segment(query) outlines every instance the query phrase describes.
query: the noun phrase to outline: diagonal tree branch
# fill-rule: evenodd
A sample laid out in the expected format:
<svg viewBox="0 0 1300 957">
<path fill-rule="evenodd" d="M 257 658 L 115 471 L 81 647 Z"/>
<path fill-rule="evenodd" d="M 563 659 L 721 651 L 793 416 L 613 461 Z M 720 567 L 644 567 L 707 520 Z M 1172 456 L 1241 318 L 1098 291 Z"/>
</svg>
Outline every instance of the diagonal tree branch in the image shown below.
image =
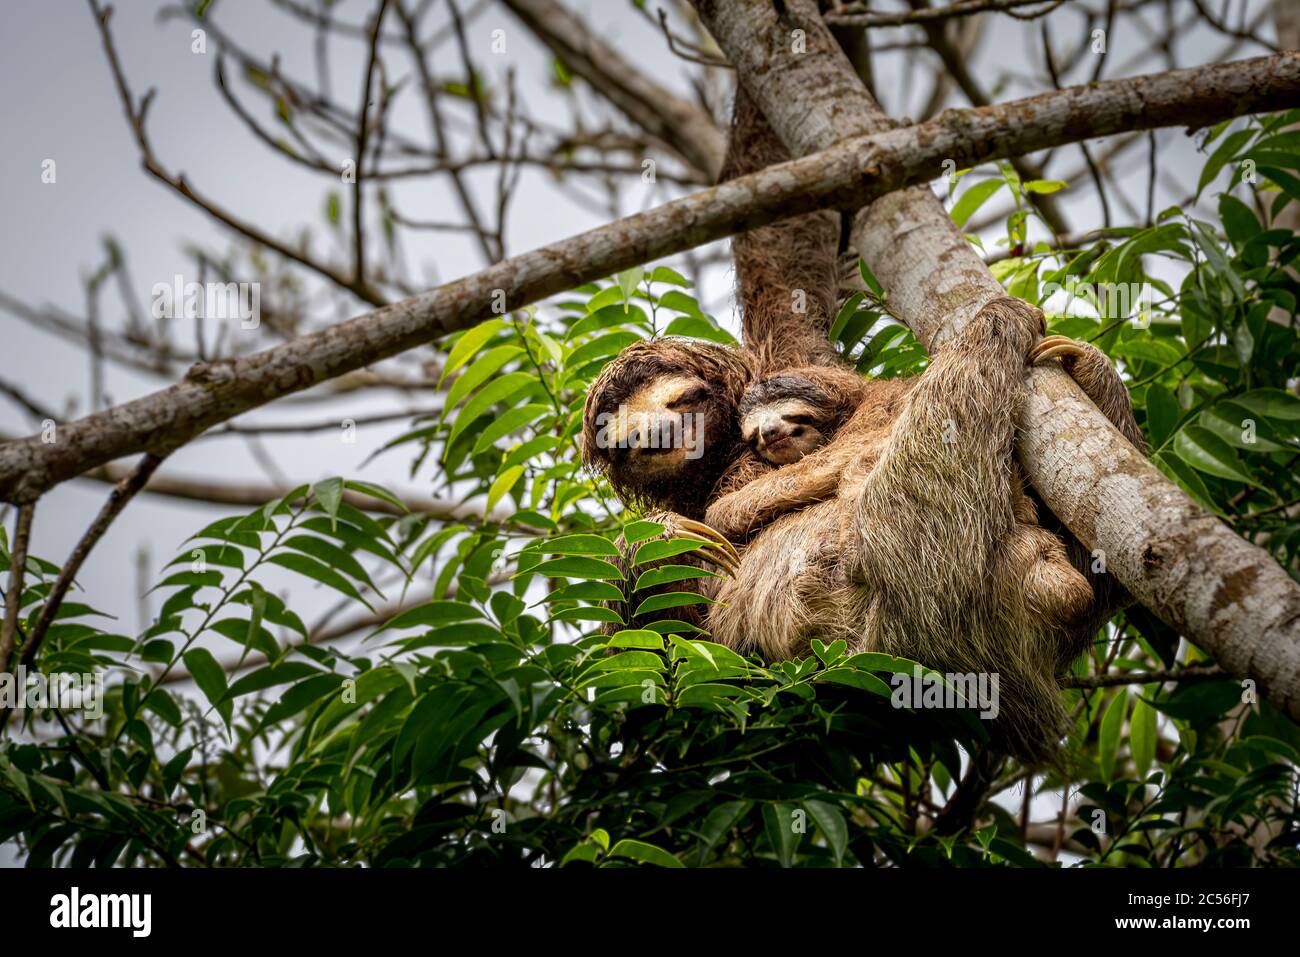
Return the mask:
<svg viewBox="0 0 1300 957">
<path fill-rule="evenodd" d="M 948 111 L 930 122 L 843 142 L 829 150 L 745 176 L 494 265 L 478 273 L 372 312 L 242 358 L 196 364 L 181 382 L 125 404 L 59 426 L 52 442 L 37 435 L 0 444 L 0 499 L 22 504 L 68 478 L 137 451 L 168 452 L 233 416 L 400 353 L 493 316 L 496 302 L 513 309 L 615 272 L 784 218 L 826 207 L 855 207 L 884 196 L 859 223 L 856 245 L 891 292 L 891 304 L 932 347 L 1002 289 L 948 217 L 925 217 L 915 208 L 927 198 L 942 212 L 929 189 L 895 190 L 939 176 L 945 157 L 968 165 L 1097 136 L 1161 126 L 1207 123 L 1250 112 L 1280 109 L 1300 101 L 1300 54 L 1282 54 L 1229 64 L 1081 86 L 984 109 Z M 1087 402 L 1063 372 L 1037 370 L 1043 388 Z M 939 270 L 923 239 L 934 236 L 947 260 Z M 1104 422 L 1094 410 L 1089 422 Z"/>
<path fill-rule="evenodd" d="M 1300 587 L 1266 552 L 1245 541 L 1176 488 L 1119 433 L 1061 369 L 1036 368 L 1030 374 L 1028 396 L 1021 413 L 1018 452 L 1033 485 L 1050 508 L 1087 547 L 1104 556 L 1108 570 L 1144 604 L 1214 657 L 1231 675 L 1252 680 L 1279 707 L 1300 719 Z M 800 155 L 831 148 L 846 137 L 873 132 L 889 122 L 855 75 L 812 0 L 786 0 L 778 9 L 763 0 L 698 0 L 701 17 L 736 68 L 740 79 L 792 151 Z M 929 189 L 894 191 L 857 214 L 854 245 L 887 292 L 893 310 L 932 352 L 958 331 L 983 304 L 1005 292 Z M 936 122 L 978 125 L 986 110 L 943 113 Z M 1202 71 L 1170 71 L 1161 77 L 1206 77 Z M 1283 54 L 1277 62 L 1300 64 L 1299 54 Z M 1107 97 L 1096 108 L 1108 111 L 1118 106 Z M 965 154 L 959 147 L 952 157 L 964 165 Z M 1199 126 L 1213 121 L 1205 115 L 1192 122 Z"/>
</svg>

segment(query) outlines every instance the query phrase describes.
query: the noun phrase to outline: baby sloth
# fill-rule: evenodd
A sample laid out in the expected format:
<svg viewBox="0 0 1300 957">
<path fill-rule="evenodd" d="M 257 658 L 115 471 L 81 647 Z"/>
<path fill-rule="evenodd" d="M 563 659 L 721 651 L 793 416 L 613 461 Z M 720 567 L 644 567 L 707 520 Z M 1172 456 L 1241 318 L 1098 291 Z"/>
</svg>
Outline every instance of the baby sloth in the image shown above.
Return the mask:
<svg viewBox="0 0 1300 957">
<path fill-rule="evenodd" d="M 793 370 L 768 377 L 751 386 L 743 395 L 739 408 L 740 427 L 743 440 L 761 460 L 776 466 L 792 463 L 826 444 L 849 417 L 856 405 L 837 404 L 831 390 L 818 381 L 829 370 L 817 368 L 808 370 Z"/>
<path fill-rule="evenodd" d="M 810 366 L 789 369 L 760 380 L 747 389 L 738 405 L 742 439 L 759 459 L 776 466 L 792 463 L 828 443 L 862 403 L 869 389 L 868 381 L 855 373 L 842 367 Z"/>
</svg>

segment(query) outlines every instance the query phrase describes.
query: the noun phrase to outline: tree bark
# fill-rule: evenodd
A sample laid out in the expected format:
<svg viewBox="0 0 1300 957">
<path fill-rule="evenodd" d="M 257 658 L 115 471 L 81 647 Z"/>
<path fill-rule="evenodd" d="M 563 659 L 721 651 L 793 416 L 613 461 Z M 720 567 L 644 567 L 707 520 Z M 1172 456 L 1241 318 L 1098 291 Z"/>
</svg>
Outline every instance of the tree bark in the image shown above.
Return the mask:
<svg viewBox="0 0 1300 957">
<path fill-rule="evenodd" d="M 1184 495 L 1119 434 L 1062 370 L 1041 368 L 1033 370 L 1020 422 L 1018 454 L 1041 498 L 1086 546 L 1105 555 L 1106 567 L 1144 604 L 1206 651 L 1234 676 L 1251 679 L 1280 708 L 1300 720 L 1300 587 L 1267 553 L 1245 541 Z M 701 17 L 776 130 L 796 156 L 827 149 L 846 138 L 871 133 L 891 123 L 860 83 L 811 0 L 789 0 L 777 6 L 763 0 L 698 0 Z M 929 188 L 894 191 L 861 211 L 855 222 L 853 242 L 887 293 L 889 305 L 931 351 L 948 340 L 987 302 L 1004 291 Z M 959 124 L 950 110 L 937 118 L 974 135 L 987 110 L 962 111 Z M 1131 109 L 1118 90 L 1093 106 L 1108 113 Z M 970 165 L 968 152 L 955 142 L 951 155 L 959 167 Z M 1085 118 L 1074 115 L 1055 119 L 1071 127 Z M 1199 127 L 1213 120 L 1204 115 L 1190 121 Z M 1134 92 L 1146 107 L 1145 90 Z"/>
<path fill-rule="evenodd" d="M 1253 111 L 1281 109 L 1300 100 L 1300 54 L 1281 54 L 1236 63 L 1082 86 L 977 110 L 950 110 L 931 121 L 841 143 L 834 148 L 731 181 L 496 264 L 480 272 L 375 311 L 242 358 L 195 365 L 181 382 L 127 403 L 56 427 L 52 442 L 37 435 L 0 444 L 0 500 L 21 504 L 35 499 L 53 485 L 130 453 L 170 451 L 224 420 L 494 317 L 500 309 L 514 309 L 615 272 L 793 215 L 828 207 L 855 208 L 880 197 L 857 221 L 857 247 L 891 291 L 890 304 L 932 348 L 1002 290 L 944 213 L 941 219 L 924 212 L 927 201 L 942 215 L 942 208 L 926 189 L 887 193 L 935 177 L 945 157 L 966 165 L 1120 131 L 1213 121 Z M 1075 389 L 1065 373 L 1045 370 L 1036 379 L 1060 389 Z M 1094 412 L 1089 423 L 1105 422 Z"/>
</svg>

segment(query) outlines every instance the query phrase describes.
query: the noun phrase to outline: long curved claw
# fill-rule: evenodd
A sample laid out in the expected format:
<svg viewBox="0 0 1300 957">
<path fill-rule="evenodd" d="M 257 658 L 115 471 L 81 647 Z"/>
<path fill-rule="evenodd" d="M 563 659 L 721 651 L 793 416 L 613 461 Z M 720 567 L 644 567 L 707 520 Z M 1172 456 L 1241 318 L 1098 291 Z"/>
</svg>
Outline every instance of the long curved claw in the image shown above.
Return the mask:
<svg viewBox="0 0 1300 957">
<path fill-rule="evenodd" d="M 694 520 L 682 518 L 677 520 L 678 532 L 677 537 L 702 543 L 704 547 L 697 551 L 702 557 L 723 569 L 730 577 L 735 577 L 739 569 L 740 556 L 730 541 L 710 526 Z"/>
<path fill-rule="evenodd" d="M 1088 354 L 1086 348 L 1081 344 L 1074 340 L 1062 335 L 1052 335 L 1044 338 L 1031 349 L 1028 358 L 1029 365 L 1037 365 L 1049 359 L 1064 356 L 1084 357 Z"/>
</svg>

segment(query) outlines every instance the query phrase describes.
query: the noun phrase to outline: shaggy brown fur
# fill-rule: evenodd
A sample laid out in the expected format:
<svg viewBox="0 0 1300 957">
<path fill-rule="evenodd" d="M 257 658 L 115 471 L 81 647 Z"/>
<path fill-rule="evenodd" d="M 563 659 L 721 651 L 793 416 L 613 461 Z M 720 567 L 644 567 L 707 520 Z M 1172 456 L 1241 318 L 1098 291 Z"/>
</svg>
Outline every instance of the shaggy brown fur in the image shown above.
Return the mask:
<svg viewBox="0 0 1300 957">
<path fill-rule="evenodd" d="M 836 234 L 833 216 L 788 220 L 733 240 L 747 351 L 673 339 L 637 344 L 618 356 L 592 386 L 584 413 L 584 460 L 609 477 L 624 502 L 671 512 L 650 516 L 675 532 L 679 515 L 705 520 L 744 546 L 735 578 L 705 580 L 699 590 L 722 601 L 703 616 L 698 605 L 631 622 L 633 628 L 656 618 L 681 618 L 709 629 L 714 639 L 773 661 L 807 653 L 811 638 L 844 638 L 857 650 L 875 649 L 911 657 L 942 671 L 999 673 L 1001 717 L 995 728 L 1005 748 L 1032 760 L 1052 753 L 1063 723 L 1057 678 L 1126 596 L 1110 578 L 1089 573 L 1090 556 L 1049 512 L 1044 519 L 1062 538 L 1044 529 L 1012 455 L 1015 410 L 1022 394 L 1026 351 L 1041 331 L 1041 312 L 1012 299 L 989 304 L 923 375 L 908 381 L 864 381 L 838 366 L 826 335 L 833 314 Z M 830 444 L 777 471 L 738 440 L 738 407 L 747 388 L 772 373 L 807 372 L 811 366 L 828 377 L 850 376 L 836 396 L 856 409 Z M 648 416 L 692 410 L 705 414 L 706 454 L 696 460 L 597 448 L 595 417 L 622 404 Z M 1142 448 L 1127 391 L 1104 356 L 1089 347 L 1064 351 L 1061 362 L 1124 434 Z M 786 157 L 751 104 L 741 96 L 726 175 L 734 176 Z M 793 288 L 805 289 L 807 311 L 795 311 Z"/>
<path fill-rule="evenodd" d="M 634 343 L 607 365 L 589 389 L 583 415 L 582 449 L 585 466 L 607 476 L 616 494 L 627 504 L 653 509 L 667 509 L 692 518 L 699 518 L 719 477 L 746 452 L 740 440 L 737 410 L 742 394 L 755 376 L 755 361 L 745 350 L 687 339 L 664 339 Z M 684 449 L 644 449 L 611 447 L 601 440 L 601 423 L 621 413 L 635 421 L 642 417 L 672 418 L 689 425 L 698 415 L 703 417 L 703 434 L 696 436 L 702 455 L 688 459 Z M 678 383 L 675 393 L 689 400 L 668 408 L 656 387 L 666 379 Z"/>
<path fill-rule="evenodd" d="M 826 335 L 837 310 L 837 251 L 840 229 L 839 215 L 828 210 L 796 217 L 735 235 L 731 241 L 736 273 L 737 300 L 742 310 L 743 340 L 762 374 L 798 366 L 836 364 L 839 360 Z M 742 88 L 736 95 L 728 154 L 719 178 L 723 181 L 742 176 L 792 158 L 770 128 L 765 117 Z"/>
<path fill-rule="evenodd" d="M 833 495 L 839 483 L 838 464 L 816 471 L 776 469 L 747 445 L 745 453 L 722 475 L 709 500 L 723 509 L 713 514 L 722 524 L 714 527 L 732 541 L 741 541 L 783 513 Z M 877 428 L 887 431 L 898 411 L 895 398 L 910 386 L 906 380 L 869 380 L 842 366 L 806 366 L 784 371 L 757 382 L 747 390 L 741 401 L 742 408 L 767 399 L 773 394 L 772 382 L 791 378 L 805 380 L 827 396 L 819 427 L 830 441 L 852 420 L 875 423 Z M 782 396 L 784 388 L 774 393 Z"/>
<path fill-rule="evenodd" d="M 795 368 L 769 376 L 750 387 L 742 398 L 739 409 L 741 439 L 762 460 L 773 465 L 789 464 L 825 445 L 848 420 L 865 399 L 867 390 L 864 378 L 845 368 L 832 366 Z"/>
<path fill-rule="evenodd" d="M 733 237 L 732 246 L 745 349 L 735 349 L 692 340 L 665 339 L 634 344 L 613 360 L 590 387 L 584 411 L 583 448 L 584 464 L 607 477 L 623 502 L 648 509 L 664 509 L 698 519 L 726 472 L 722 490 L 735 490 L 746 480 L 771 469 L 741 444 L 736 409 L 745 390 L 760 377 L 789 367 L 833 365 L 839 361 L 827 337 L 835 312 L 839 218 L 834 212 L 826 211 L 795 217 Z M 598 416 L 616 414 L 621 405 L 632 416 L 687 411 L 705 414 L 704 456 L 697 458 L 637 455 L 637 450 L 598 448 Z M 734 103 L 732 136 L 720 180 L 736 178 L 791 158 L 751 99 L 741 90 Z M 665 376 L 700 381 L 710 387 L 708 399 L 685 410 L 655 409 L 654 384 Z M 659 466 L 657 474 L 647 475 L 646 464 Z M 678 474 L 666 474 L 669 463 L 679 467 Z"/>
<path fill-rule="evenodd" d="M 707 624 L 714 640 L 774 661 L 807 653 L 811 638 L 847 640 L 852 650 L 878 650 L 914 659 L 945 672 L 998 673 L 1001 714 L 993 728 L 1009 750 L 1032 760 L 1051 753 L 1065 723 L 1056 680 L 1092 635 L 1093 588 L 1070 562 L 1062 542 L 1040 526 L 1012 458 L 1015 412 L 1022 395 L 1026 354 L 1041 328 L 1041 312 L 1009 298 L 990 303 L 920 377 L 910 382 L 876 382 L 858 412 L 828 446 L 714 501 L 704 521 L 726 535 L 752 535 L 735 578 L 718 586 Z"/>
<path fill-rule="evenodd" d="M 1057 680 L 1126 596 L 1109 576 L 1091 574 L 1091 557 L 1068 532 L 1066 542 L 1039 525 L 1038 511 L 1011 454 L 1015 408 L 1023 391 L 1024 348 L 1041 322 L 1037 311 L 1014 299 L 991 304 L 926 373 L 912 380 L 864 380 L 842 369 L 793 369 L 782 376 L 807 377 L 833 398 L 826 421 L 852 413 L 827 446 L 779 470 L 745 454 L 720 479 L 704 521 L 743 546 L 735 579 L 707 579 L 699 590 L 721 604 L 659 613 L 634 624 L 677 617 L 710 630 L 713 639 L 772 661 L 807 654 L 811 638 L 844 638 L 854 650 L 879 650 L 914 658 L 942 671 L 998 673 L 1001 713 L 993 731 L 1003 747 L 1030 761 L 1050 757 L 1064 724 Z M 1086 344 L 1070 343 L 1052 350 L 1093 401 L 1138 448 L 1145 448 L 1125 387 L 1103 353 Z M 750 386 L 742 405 L 767 392 L 767 379 Z M 655 515 L 674 534 L 675 515 Z"/>
</svg>

